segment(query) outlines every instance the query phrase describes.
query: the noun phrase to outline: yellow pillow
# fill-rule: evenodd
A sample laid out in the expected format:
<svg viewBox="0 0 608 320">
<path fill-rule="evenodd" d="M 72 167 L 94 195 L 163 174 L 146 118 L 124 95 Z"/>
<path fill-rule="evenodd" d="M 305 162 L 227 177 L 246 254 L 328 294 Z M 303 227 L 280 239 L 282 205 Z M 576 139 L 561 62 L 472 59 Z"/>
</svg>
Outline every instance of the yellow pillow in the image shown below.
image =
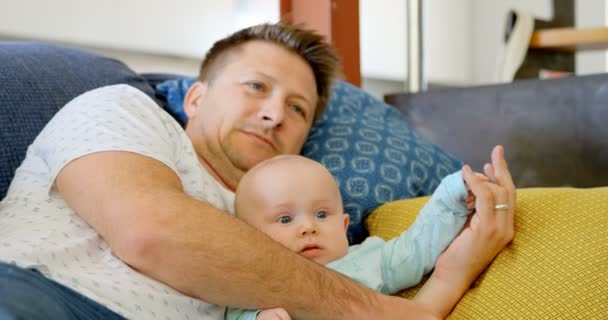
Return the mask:
<svg viewBox="0 0 608 320">
<path fill-rule="evenodd" d="M 478 279 L 452 312 L 448 319 L 608 319 L 608 187 L 588 189 L 558 188 L 534 188 L 518 190 L 517 197 L 514 240 L 500 253 L 488 268 Z M 370 234 L 387 239 L 393 238 L 410 225 L 428 197 L 390 202 L 376 209 L 365 222 Z M 403 297 L 413 298 L 421 285 L 400 292 Z"/>
</svg>

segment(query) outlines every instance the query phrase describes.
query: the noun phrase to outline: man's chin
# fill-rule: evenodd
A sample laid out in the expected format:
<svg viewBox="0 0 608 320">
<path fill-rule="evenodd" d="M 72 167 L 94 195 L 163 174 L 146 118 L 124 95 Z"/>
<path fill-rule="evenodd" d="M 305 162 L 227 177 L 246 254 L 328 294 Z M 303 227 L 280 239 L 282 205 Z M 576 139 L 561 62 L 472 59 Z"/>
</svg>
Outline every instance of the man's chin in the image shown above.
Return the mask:
<svg viewBox="0 0 608 320">
<path fill-rule="evenodd" d="M 279 154 L 275 153 L 276 152 L 260 153 L 258 152 L 258 154 L 244 152 L 239 155 L 231 156 L 233 165 L 244 172 L 245 172 L 252 168 L 256 165 L 263 161 L 271 158 Z"/>
</svg>

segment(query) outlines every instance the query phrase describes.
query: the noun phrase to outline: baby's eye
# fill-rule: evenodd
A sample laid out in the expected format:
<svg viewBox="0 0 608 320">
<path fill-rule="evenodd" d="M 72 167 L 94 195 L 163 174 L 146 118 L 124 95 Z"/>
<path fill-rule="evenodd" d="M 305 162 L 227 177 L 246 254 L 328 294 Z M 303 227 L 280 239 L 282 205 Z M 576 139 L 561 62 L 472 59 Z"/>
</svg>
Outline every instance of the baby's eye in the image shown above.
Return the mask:
<svg viewBox="0 0 608 320">
<path fill-rule="evenodd" d="M 287 224 L 291 222 L 292 220 L 293 219 L 289 216 L 281 216 L 280 218 L 279 216 L 278 222 L 282 224 Z"/>
<path fill-rule="evenodd" d="M 327 217 L 328 215 L 326 211 L 321 211 L 317 212 L 317 218 L 322 219 L 328 218 Z"/>
<path fill-rule="evenodd" d="M 258 91 L 262 91 L 264 89 L 264 85 L 262 83 L 254 81 L 251 81 L 247 82 L 247 85 L 254 90 Z"/>
</svg>

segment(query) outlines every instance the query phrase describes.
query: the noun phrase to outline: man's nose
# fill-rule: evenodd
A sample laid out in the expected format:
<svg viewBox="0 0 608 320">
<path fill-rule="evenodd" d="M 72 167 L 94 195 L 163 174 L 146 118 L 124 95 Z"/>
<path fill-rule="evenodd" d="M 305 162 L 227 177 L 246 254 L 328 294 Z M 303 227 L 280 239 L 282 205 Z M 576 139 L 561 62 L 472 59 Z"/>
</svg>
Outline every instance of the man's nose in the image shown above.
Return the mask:
<svg viewBox="0 0 608 320">
<path fill-rule="evenodd" d="M 284 119 L 285 113 L 285 103 L 280 99 L 274 98 L 266 101 L 262 106 L 259 112 L 259 117 L 264 127 L 268 128 L 272 128 L 277 127 L 281 125 Z"/>
</svg>

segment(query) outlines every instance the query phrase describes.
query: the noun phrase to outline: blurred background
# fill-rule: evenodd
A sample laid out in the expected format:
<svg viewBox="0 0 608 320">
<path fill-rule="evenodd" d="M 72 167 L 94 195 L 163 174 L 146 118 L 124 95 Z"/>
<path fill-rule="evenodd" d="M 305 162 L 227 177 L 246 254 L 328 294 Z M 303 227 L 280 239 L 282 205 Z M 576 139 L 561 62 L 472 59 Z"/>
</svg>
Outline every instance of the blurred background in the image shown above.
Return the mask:
<svg viewBox="0 0 608 320">
<path fill-rule="evenodd" d="M 359 49 L 339 50 L 342 57 L 357 60 L 359 80 L 348 79 L 380 98 L 386 93 L 407 90 L 408 74 L 408 0 L 291 0 L 174 0 L 170 1 L 150 0 L 22 0 L 18 1 L 0 0 L 0 40 L 39 40 L 82 47 L 120 59 L 137 72 L 163 72 L 193 75 L 197 74 L 201 58 L 214 41 L 243 27 L 262 22 L 274 22 L 297 8 L 299 1 L 310 7 L 308 16 L 325 18 L 324 11 L 329 10 L 331 20 L 346 5 L 358 11 L 345 18 L 343 27 Z M 423 8 L 421 13 L 422 65 L 429 88 L 454 87 L 489 84 L 496 82 L 497 60 L 505 55 L 505 34 L 508 30 L 508 13 L 512 10 L 523 12 L 539 25 L 578 28 L 598 28 L 608 26 L 608 0 L 422 0 Z M 566 62 L 563 72 L 577 74 L 601 73 L 608 71 L 608 53 L 602 48 L 591 50 L 560 50 L 540 53 L 541 60 L 554 56 Z"/>
</svg>

